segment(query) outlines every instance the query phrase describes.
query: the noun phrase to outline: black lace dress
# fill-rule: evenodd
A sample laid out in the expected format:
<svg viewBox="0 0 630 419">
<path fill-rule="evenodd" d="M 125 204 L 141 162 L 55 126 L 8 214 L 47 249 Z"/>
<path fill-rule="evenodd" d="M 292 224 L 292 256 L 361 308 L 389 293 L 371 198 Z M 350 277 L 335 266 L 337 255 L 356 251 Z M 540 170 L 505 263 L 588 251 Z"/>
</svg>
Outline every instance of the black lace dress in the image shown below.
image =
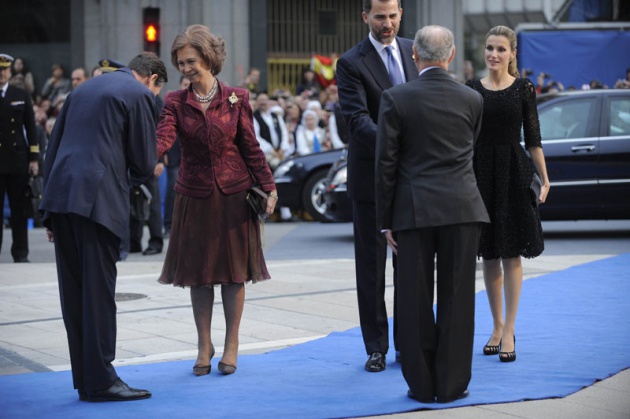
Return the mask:
<svg viewBox="0 0 630 419">
<path fill-rule="evenodd" d="M 511 86 L 503 90 L 495 91 L 485 89 L 479 80 L 469 81 L 466 84 L 480 93 L 484 100 L 482 127 L 475 147 L 474 166 L 478 186 L 491 220 L 491 224 L 483 224 L 478 254 L 485 259 L 510 258 L 521 256 L 531 258 L 540 255 L 544 249 L 544 244 L 540 217 L 534 193 L 530 190 L 533 174 L 533 168 L 530 160 L 520 143 L 521 139 L 521 128 L 523 128 L 526 148 L 542 147 L 534 87 L 529 79 L 517 78 Z"/>
</svg>

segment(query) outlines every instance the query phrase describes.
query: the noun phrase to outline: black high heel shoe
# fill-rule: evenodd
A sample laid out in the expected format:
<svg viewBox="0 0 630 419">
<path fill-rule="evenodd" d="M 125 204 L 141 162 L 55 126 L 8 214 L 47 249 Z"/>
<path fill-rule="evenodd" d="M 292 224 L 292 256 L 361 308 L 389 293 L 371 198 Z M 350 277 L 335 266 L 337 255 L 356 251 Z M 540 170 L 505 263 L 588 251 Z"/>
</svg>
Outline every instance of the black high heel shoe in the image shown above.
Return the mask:
<svg viewBox="0 0 630 419">
<path fill-rule="evenodd" d="M 193 368 L 193 374 L 196 376 L 200 376 L 207 375 L 210 373 L 211 369 L 211 364 L 207 365 L 194 365 Z M 215 354 L 215 350 L 214 345 L 212 345 L 212 349 L 210 358 L 210 362 L 211 360 Z"/>
<path fill-rule="evenodd" d="M 513 362 L 516 360 L 515 343 L 515 334 L 514 336 L 514 351 L 508 352 L 499 352 L 499 358 L 501 362 Z"/>
<path fill-rule="evenodd" d="M 498 344 L 500 345 L 492 345 L 486 344 L 483 349 L 483 354 L 486 355 L 495 355 L 499 354 L 501 343 Z"/>
</svg>

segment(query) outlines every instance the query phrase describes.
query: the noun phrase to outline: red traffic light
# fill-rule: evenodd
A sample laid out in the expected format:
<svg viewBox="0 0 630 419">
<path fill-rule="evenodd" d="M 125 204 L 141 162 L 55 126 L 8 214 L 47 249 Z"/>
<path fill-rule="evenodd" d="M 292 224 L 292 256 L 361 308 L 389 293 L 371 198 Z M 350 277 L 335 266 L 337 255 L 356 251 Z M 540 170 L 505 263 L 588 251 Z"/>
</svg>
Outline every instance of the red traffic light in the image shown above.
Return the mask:
<svg viewBox="0 0 630 419">
<path fill-rule="evenodd" d="M 158 28 L 156 25 L 152 24 L 148 24 L 146 27 L 145 32 L 145 38 L 147 42 L 157 42 L 158 40 Z"/>
</svg>

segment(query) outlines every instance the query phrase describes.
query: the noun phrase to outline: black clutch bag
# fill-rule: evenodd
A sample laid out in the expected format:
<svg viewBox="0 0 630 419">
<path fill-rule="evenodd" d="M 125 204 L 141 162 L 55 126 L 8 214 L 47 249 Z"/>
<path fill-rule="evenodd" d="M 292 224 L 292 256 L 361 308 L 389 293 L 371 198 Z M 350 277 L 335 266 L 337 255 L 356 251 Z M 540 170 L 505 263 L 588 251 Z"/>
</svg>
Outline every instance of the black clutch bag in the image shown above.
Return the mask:
<svg viewBox="0 0 630 419">
<path fill-rule="evenodd" d="M 532 181 L 530 185 L 530 190 L 533 192 L 535 205 L 538 206 L 538 199 L 540 195 L 542 184 L 542 182 L 539 176 L 536 172 L 534 172 Z"/>
<path fill-rule="evenodd" d="M 260 187 L 254 186 L 247 191 L 246 199 L 249 205 L 256 214 L 264 217 L 266 214 L 268 195 Z"/>
</svg>

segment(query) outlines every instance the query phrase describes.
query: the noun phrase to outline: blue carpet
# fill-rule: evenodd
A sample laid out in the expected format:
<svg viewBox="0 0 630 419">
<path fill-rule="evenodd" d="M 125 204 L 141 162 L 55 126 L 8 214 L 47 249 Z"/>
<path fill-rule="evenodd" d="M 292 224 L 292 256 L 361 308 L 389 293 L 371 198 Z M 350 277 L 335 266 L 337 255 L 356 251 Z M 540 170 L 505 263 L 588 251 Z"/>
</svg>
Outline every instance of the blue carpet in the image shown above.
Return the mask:
<svg viewBox="0 0 630 419">
<path fill-rule="evenodd" d="M 230 376 L 220 376 L 214 359 L 212 374 L 204 377 L 193 377 L 191 371 L 192 361 L 186 361 L 119 367 L 120 376 L 135 387 L 151 389 L 152 399 L 127 403 L 81 403 L 72 389 L 70 372 L 38 373 L 0 377 L 0 418 L 121 418 L 238 417 L 275 418 L 284 417 L 323 418 L 379 415 L 423 409 L 438 409 L 474 405 L 563 397 L 630 367 L 630 335 L 627 330 L 630 307 L 630 253 L 527 280 L 524 284 L 517 326 L 517 363 L 501 364 L 496 356 L 486 358 L 480 352 L 489 335 L 491 323 L 485 292 L 477 294 L 476 335 L 473 375 L 468 398 L 444 405 L 418 403 L 405 397 L 407 389 L 398 365 L 390 359 L 385 373 L 371 374 L 363 371 L 364 352 L 358 328 L 289 348 L 260 355 L 241 355 L 237 374 Z"/>
</svg>

